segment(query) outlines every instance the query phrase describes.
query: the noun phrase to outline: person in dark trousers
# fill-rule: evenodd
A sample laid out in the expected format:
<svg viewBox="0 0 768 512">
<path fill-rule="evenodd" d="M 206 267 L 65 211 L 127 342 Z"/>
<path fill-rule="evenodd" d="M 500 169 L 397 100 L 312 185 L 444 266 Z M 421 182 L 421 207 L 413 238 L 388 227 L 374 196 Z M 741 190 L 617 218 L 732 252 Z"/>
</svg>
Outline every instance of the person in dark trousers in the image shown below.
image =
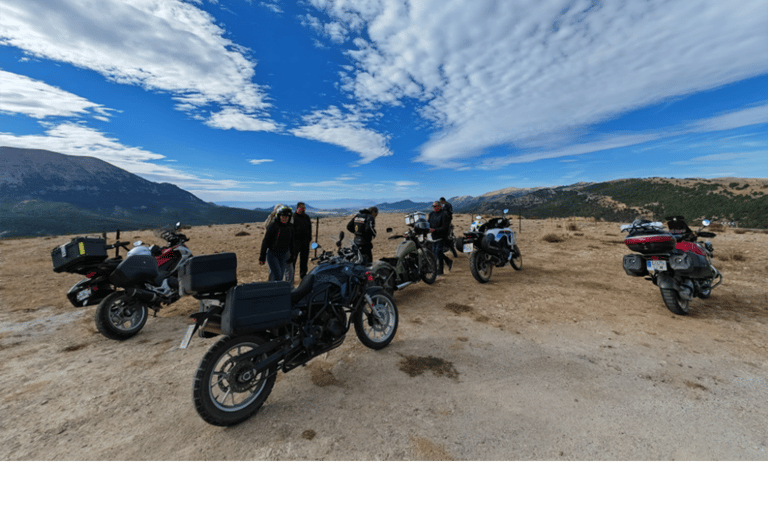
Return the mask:
<svg viewBox="0 0 768 512">
<path fill-rule="evenodd" d="M 276 221 L 269 225 L 265 234 L 261 247 L 259 260 L 259 264 L 263 265 L 268 261 L 270 272 L 268 281 L 282 281 L 285 273 L 286 267 L 293 259 L 292 251 L 294 247 L 294 227 L 290 222 L 292 209 L 286 206 L 278 211 Z"/>
<path fill-rule="evenodd" d="M 432 250 L 436 257 L 438 266 L 437 271 L 437 275 L 443 275 L 444 271 L 444 262 L 451 270 L 453 262 L 445 256 L 443 250 L 444 238 L 448 235 L 450 227 L 449 219 L 445 212 L 442 210 L 442 206 L 438 200 L 433 203 L 433 212 L 429 213 L 428 220 L 433 241 Z"/>
<path fill-rule="evenodd" d="M 440 201 L 443 210 L 447 215 L 449 219 L 449 226 L 450 224 L 449 232 L 452 236 L 453 232 L 452 219 L 453 215 L 453 211 L 451 203 L 447 202 L 445 198 L 441 196 Z M 455 247 L 452 242 L 449 248 L 455 257 L 458 257 L 457 252 Z"/>
<path fill-rule="evenodd" d="M 300 280 L 304 278 L 308 271 L 308 264 L 310 245 L 312 238 L 312 223 L 311 219 L 305 212 L 306 207 L 304 202 L 299 202 L 296 207 L 296 211 L 293 216 L 294 234 L 294 239 L 295 243 L 293 264 L 294 268 L 298 259 L 299 263 L 299 272 Z"/>
<path fill-rule="evenodd" d="M 365 263 L 370 265 L 373 261 L 372 252 L 372 239 L 376 236 L 375 219 L 378 214 L 378 208 L 374 206 L 370 208 L 361 210 L 351 219 L 347 225 L 347 230 L 355 235 L 354 242 L 359 247 Z"/>
</svg>

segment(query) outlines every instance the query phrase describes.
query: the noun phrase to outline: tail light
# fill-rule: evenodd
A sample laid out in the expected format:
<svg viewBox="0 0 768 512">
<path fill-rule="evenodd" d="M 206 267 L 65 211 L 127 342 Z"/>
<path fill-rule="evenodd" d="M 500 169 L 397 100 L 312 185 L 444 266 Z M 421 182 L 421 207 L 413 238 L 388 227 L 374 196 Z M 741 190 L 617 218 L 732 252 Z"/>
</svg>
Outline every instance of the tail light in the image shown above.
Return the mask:
<svg viewBox="0 0 768 512">
<path fill-rule="evenodd" d="M 366 277 L 368 282 L 371 283 L 374 281 L 374 278 L 372 273 L 370 272 L 366 272 Z"/>
</svg>

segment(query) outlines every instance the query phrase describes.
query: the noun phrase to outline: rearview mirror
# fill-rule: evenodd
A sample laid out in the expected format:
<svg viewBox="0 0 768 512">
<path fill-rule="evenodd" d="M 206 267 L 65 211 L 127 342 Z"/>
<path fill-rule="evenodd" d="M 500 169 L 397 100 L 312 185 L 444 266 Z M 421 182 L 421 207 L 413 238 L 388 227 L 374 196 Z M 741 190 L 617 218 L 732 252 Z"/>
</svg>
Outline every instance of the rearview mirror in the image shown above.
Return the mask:
<svg viewBox="0 0 768 512">
<path fill-rule="evenodd" d="M 386 227 L 386 232 L 389 233 L 393 232 L 393 228 L 389 227 L 387 229 Z"/>
<path fill-rule="evenodd" d="M 311 249 L 315 250 L 321 247 L 320 246 L 317 242 L 312 242 L 310 248 L 311 246 Z"/>
<path fill-rule="evenodd" d="M 341 242 L 344 238 L 345 234 L 342 230 L 339 235 L 339 242 Z"/>
<path fill-rule="evenodd" d="M 708 227 L 711 223 L 708 219 L 704 219 L 702 222 L 702 224 L 704 227 Z"/>
<path fill-rule="evenodd" d="M 503 212 L 505 214 L 506 214 L 510 211 L 508 209 L 504 209 Z"/>
</svg>

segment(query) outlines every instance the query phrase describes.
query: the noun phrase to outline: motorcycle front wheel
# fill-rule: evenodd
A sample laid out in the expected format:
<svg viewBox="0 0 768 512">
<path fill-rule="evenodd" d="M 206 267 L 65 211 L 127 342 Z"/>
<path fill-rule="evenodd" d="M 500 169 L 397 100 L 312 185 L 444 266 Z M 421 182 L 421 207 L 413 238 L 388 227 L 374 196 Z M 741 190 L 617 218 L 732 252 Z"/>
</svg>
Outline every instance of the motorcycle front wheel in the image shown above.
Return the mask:
<svg viewBox="0 0 768 512">
<path fill-rule="evenodd" d="M 419 269 L 422 281 L 429 285 L 433 284 L 437 278 L 437 259 L 434 253 L 424 249 L 420 249 L 421 254 L 420 261 L 420 269 Z"/>
<path fill-rule="evenodd" d="M 519 249 L 517 245 L 513 245 L 513 256 L 510 261 L 511 266 L 516 270 L 521 270 L 522 266 L 522 257 Z"/>
<path fill-rule="evenodd" d="M 393 297 L 382 289 L 369 294 L 371 304 L 364 300 L 362 305 L 355 314 L 354 325 L 357 336 L 366 347 L 376 350 L 382 349 L 389 345 L 394 338 L 397 330 L 399 318 L 398 311 Z"/>
<path fill-rule="evenodd" d="M 476 250 L 471 253 L 470 258 L 470 269 L 473 277 L 479 282 L 483 284 L 489 282 L 492 274 L 493 266 L 490 255 L 481 250 Z"/>
<path fill-rule="evenodd" d="M 240 337 L 224 337 L 211 347 L 203 358 L 195 374 L 193 386 L 193 399 L 196 410 L 203 420 L 214 426 L 231 426 L 242 422 L 256 414 L 268 397 L 275 383 L 277 371 L 277 363 L 260 372 L 255 372 L 252 366 L 259 361 L 267 358 L 269 354 L 260 354 L 252 359 L 236 362 L 237 357 L 266 343 L 262 338 L 255 336 L 242 336 Z"/>
<path fill-rule="evenodd" d="M 148 311 L 146 305 L 128 297 L 125 291 L 120 290 L 112 293 L 100 302 L 96 310 L 95 321 L 98 331 L 107 338 L 120 341 L 125 340 L 137 334 L 144 326 L 148 317 Z"/>
<path fill-rule="evenodd" d="M 680 315 L 687 315 L 689 311 L 690 300 L 685 300 L 681 298 L 679 293 L 676 290 L 672 289 L 661 288 L 661 294 L 666 307 L 675 314 Z"/>
</svg>

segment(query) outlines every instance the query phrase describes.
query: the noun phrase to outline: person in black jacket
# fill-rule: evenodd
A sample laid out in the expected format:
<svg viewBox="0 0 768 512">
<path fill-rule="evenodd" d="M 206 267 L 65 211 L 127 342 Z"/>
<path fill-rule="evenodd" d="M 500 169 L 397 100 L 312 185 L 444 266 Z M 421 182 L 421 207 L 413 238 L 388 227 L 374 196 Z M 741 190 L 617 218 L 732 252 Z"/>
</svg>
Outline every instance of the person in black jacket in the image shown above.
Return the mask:
<svg viewBox="0 0 768 512">
<path fill-rule="evenodd" d="M 361 210 L 351 219 L 347 225 L 347 230 L 355 235 L 354 242 L 360 249 L 360 251 L 366 263 L 371 264 L 373 260 L 372 253 L 372 240 L 376 235 L 375 222 L 375 218 L 378 214 L 378 208 L 374 206 L 370 208 Z"/>
<path fill-rule="evenodd" d="M 295 246 L 294 251 L 293 265 L 295 266 L 298 259 L 299 263 L 299 272 L 300 280 L 304 278 L 308 271 L 308 264 L 310 245 L 312 238 L 312 223 L 311 219 L 305 212 L 305 203 L 299 202 L 297 205 L 295 214 L 293 215 L 294 235 Z"/>
<path fill-rule="evenodd" d="M 452 221 L 453 213 L 452 206 L 444 197 L 440 197 L 440 202 L 443 210 L 447 215 L 449 219 L 449 234 L 453 235 L 453 231 Z M 456 249 L 452 242 L 448 248 L 453 253 L 454 257 L 458 257 Z M 449 238 L 453 241 L 453 236 Z M 449 264 L 449 270 L 451 267 Z"/>
<path fill-rule="evenodd" d="M 442 210 L 442 204 L 436 200 L 433 204 L 433 212 L 429 213 L 428 220 L 433 241 L 432 250 L 436 257 L 438 266 L 437 271 L 437 275 L 443 275 L 444 271 L 444 261 L 450 271 L 453 261 L 446 257 L 443 250 L 444 238 L 448 235 L 450 228 L 450 223 L 449 218 L 446 213 Z"/>
<path fill-rule="evenodd" d="M 284 276 L 287 264 L 291 262 L 293 257 L 292 252 L 294 249 L 294 227 L 290 222 L 292 211 L 290 207 L 285 206 L 277 212 L 277 220 L 268 227 L 262 243 L 259 260 L 259 264 L 263 265 L 268 261 L 270 270 L 269 281 L 282 281 Z"/>
</svg>

